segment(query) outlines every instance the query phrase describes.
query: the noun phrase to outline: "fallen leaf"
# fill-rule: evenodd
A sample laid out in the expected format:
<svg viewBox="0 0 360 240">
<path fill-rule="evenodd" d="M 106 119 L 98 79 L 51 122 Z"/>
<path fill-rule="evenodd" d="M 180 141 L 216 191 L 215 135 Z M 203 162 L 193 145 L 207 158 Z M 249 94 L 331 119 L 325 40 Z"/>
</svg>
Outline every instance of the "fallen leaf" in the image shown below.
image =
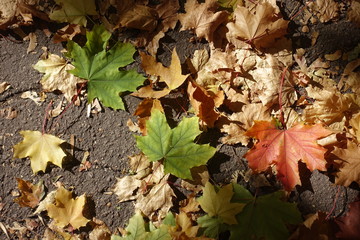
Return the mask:
<svg viewBox="0 0 360 240">
<path fill-rule="evenodd" d="M 360 2 L 358 1 L 351 1 L 350 7 L 349 8 L 347 12 L 347 16 L 348 20 L 349 20 L 354 23 L 359 27 L 360 25 Z"/>
<path fill-rule="evenodd" d="M 45 101 L 46 95 L 43 95 L 39 96 L 37 92 L 33 91 L 25 91 L 27 92 L 23 92 L 20 97 L 23 99 L 31 99 L 35 104 L 39 106 Z"/>
<path fill-rule="evenodd" d="M 360 237 L 360 227 L 359 229 L 360 221 L 360 201 L 356 201 L 349 204 L 349 210 L 347 214 L 345 216 L 336 218 L 335 221 L 339 227 L 340 231 L 336 233 L 336 237 L 342 239 L 359 239 Z"/>
<path fill-rule="evenodd" d="M 209 43 L 215 41 L 213 36 L 218 27 L 228 19 L 228 13 L 225 11 L 216 11 L 218 5 L 216 0 L 206 0 L 205 3 L 201 3 L 199 4 L 197 0 L 188 0 L 185 4 L 185 14 L 179 14 L 179 19 L 182 26 L 181 30 L 187 30 L 189 29 L 194 31 L 199 38 L 205 38 Z"/>
<path fill-rule="evenodd" d="M 275 164 L 277 171 L 277 176 L 284 186 L 285 190 L 290 191 L 297 185 L 301 185 L 298 169 L 298 161 L 300 160 L 305 163 L 310 171 L 317 169 L 322 171 L 326 170 L 326 163 L 324 156 L 326 149 L 317 144 L 316 140 L 330 135 L 332 132 L 324 128 L 320 124 L 314 125 L 310 125 L 298 124 L 289 129 L 279 130 L 273 122 L 261 121 L 255 121 L 255 125 L 246 132 L 247 136 L 255 138 L 259 140 L 253 148 L 243 156 L 248 160 L 249 166 L 252 169 L 256 172 L 264 172 L 270 165 Z"/>
<path fill-rule="evenodd" d="M 3 93 L 11 87 L 9 83 L 5 82 L 1 82 L 0 85 L 0 94 L 2 94 Z"/>
<path fill-rule="evenodd" d="M 137 145 L 151 161 L 163 160 L 165 173 L 170 173 L 178 177 L 186 179 L 190 179 L 192 178 L 190 170 L 193 167 L 203 165 L 213 156 L 216 150 L 208 145 L 198 145 L 193 142 L 196 136 L 201 133 L 198 126 L 198 117 L 184 118 L 175 129 L 171 129 L 167 123 L 165 115 L 158 110 L 154 110 L 146 124 L 148 135 L 146 136 L 136 136 Z"/>
<path fill-rule="evenodd" d="M 55 200 L 56 190 L 52 190 L 54 191 L 49 192 L 43 200 L 39 203 L 37 208 L 34 213 L 34 215 L 40 214 L 42 212 L 48 210 L 46 209 L 47 205 L 52 204 Z"/>
<path fill-rule="evenodd" d="M 134 216 L 131 217 L 128 224 L 126 228 L 126 232 L 128 232 L 122 237 L 118 237 L 113 235 L 112 238 L 114 240 L 170 240 L 172 239 L 169 233 L 168 234 L 168 229 L 169 228 L 164 225 L 163 225 L 158 228 L 152 227 L 150 230 L 147 222 L 146 224 L 143 218 L 143 217 L 139 211 L 137 211 Z M 148 228 L 150 231 L 147 231 Z"/>
<path fill-rule="evenodd" d="M 146 71 L 147 74 L 152 75 L 158 76 L 160 82 L 165 82 L 169 89 L 173 90 L 181 86 L 186 79 L 187 79 L 188 75 L 182 75 L 181 63 L 175 48 L 172 53 L 171 62 L 170 67 L 164 67 L 161 63 L 157 62 L 155 58 L 140 51 L 141 60 L 142 58 L 141 64 L 142 68 Z"/>
<path fill-rule="evenodd" d="M 27 37 L 28 38 L 23 40 L 27 40 L 28 39 L 30 41 L 27 49 L 27 53 L 29 53 L 35 50 L 35 49 L 37 45 L 37 37 L 35 33 L 32 32 L 31 31 Z"/>
<path fill-rule="evenodd" d="M 339 171 L 336 172 L 336 176 L 335 183 L 341 185 L 348 187 L 352 182 L 356 182 L 360 185 L 360 148 L 355 142 L 348 141 L 346 149 L 336 147 L 332 152 L 338 159 L 334 161 L 340 165 Z"/>
<path fill-rule="evenodd" d="M 280 191 L 258 197 L 250 197 L 251 195 L 248 191 L 241 186 L 237 184 L 235 186 L 235 197 L 240 200 L 246 201 L 246 204 L 242 211 L 236 216 L 236 219 L 239 224 L 230 226 L 230 240 L 245 239 L 287 239 L 289 235 L 289 231 L 286 225 L 291 224 L 295 225 L 302 222 L 301 214 L 297 208 L 295 203 L 290 203 L 280 200 L 284 197 L 284 193 Z"/>
<path fill-rule="evenodd" d="M 142 75 L 138 74 L 135 70 L 124 71 L 124 70 L 119 71 L 118 69 L 127 65 L 133 62 L 133 54 L 135 53 L 135 49 L 130 43 L 121 43 L 119 42 L 108 51 L 106 49 L 111 34 L 101 25 L 95 25 L 92 31 L 87 32 L 87 41 L 84 47 L 80 47 L 77 43 L 70 41 L 68 44 L 69 54 L 72 59 L 74 59 L 73 64 L 76 68 L 69 71 L 72 74 L 81 78 L 89 80 L 87 84 L 88 96 L 88 100 L 89 104 L 93 99 L 97 98 L 101 101 L 103 105 L 115 109 L 124 109 L 125 107 L 123 102 L 119 95 L 121 92 L 130 91 L 135 91 L 138 86 L 143 83 L 144 79 Z"/>
<path fill-rule="evenodd" d="M 0 22 L 0 29 L 6 29 L 6 28 L 11 21 L 12 21 L 15 16 L 17 8 L 18 1 L 16 0 L 2 0 L 1 3 Z"/>
<path fill-rule="evenodd" d="M 48 59 L 40 60 L 32 67 L 41 73 L 45 73 L 40 82 L 42 85 L 44 91 L 51 92 L 57 90 L 61 91 L 64 95 L 68 102 L 72 102 L 73 97 L 77 95 L 77 84 L 84 83 L 87 81 L 77 77 L 68 72 L 76 67 L 72 66 L 74 65 L 68 64 L 66 60 L 55 54 L 48 53 Z M 79 97 L 75 102 L 76 106 L 80 104 Z"/>
<path fill-rule="evenodd" d="M 55 43 L 57 43 L 66 41 L 71 40 L 78 34 L 82 33 L 82 27 L 81 29 L 80 25 L 74 24 L 69 24 L 64 27 L 58 30 L 57 31 L 53 37 L 54 44 Z"/>
<path fill-rule="evenodd" d="M 25 131 L 20 131 L 20 134 L 24 137 L 23 141 L 19 143 L 14 146 L 14 158 L 24 158 L 29 157 L 31 161 L 31 167 L 34 173 L 41 171 L 45 172 L 47 166 L 49 162 L 57 166 L 62 167 L 63 158 L 67 155 L 61 147 L 61 144 L 66 142 L 52 135 L 47 134 L 43 134 L 38 131 L 31 131 L 29 130 Z"/>
<path fill-rule="evenodd" d="M 175 195 L 172 189 L 168 183 L 168 179 L 169 175 L 165 175 L 161 181 L 152 187 L 150 191 L 146 195 L 142 195 L 138 196 L 135 206 L 135 209 L 138 209 L 152 220 L 154 217 L 154 213 L 156 213 L 157 219 L 160 220 L 166 216 L 173 204 L 172 200 Z"/>
<path fill-rule="evenodd" d="M 146 122 L 150 117 L 151 116 L 151 112 L 156 109 L 162 111 L 160 112 L 164 112 L 164 110 L 161 103 L 158 99 L 152 99 L 146 98 L 148 99 L 144 99 L 141 103 L 139 103 L 134 115 L 139 117 L 138 120 L 138 128 L 139 126 L 141 132 L 143 135 L 147 135 Z"/>
<path fill-rule="evenodd" d="M 311 11 L 319 18 L 320 22 L 325 23 L 335 19 L 339 17 L 340 8 L 338 3 L 333 0 L 319 0 L 315 1 L 309 2 L 308 6 Z"/>
<path fill-rule="evenodd" d="M 360 113 L 358 113 L 352 117 L 349 121 L 349 125 L 352 127 L 351 132 L 352 130 L 356 138 L 358 143 L 360 143 Z"/>
<path fill-rule="evenodd" d="M 60 6 L 60 9 L 56 9 L 49 14 L 50 19 L 53 20 L 60 22 L 68 22 L 74 24 L 78 24 L 85 27 L 87 24 L 87 16 L 90 15 L 97 15 L 96 9 L 95 0 L 80 0 L 76 1 L 68 0 L 55 0 L 55 3 Z"/>
<path fill-rule="evenodd" d="M 286 33 L 288 24 L 289 21 L 284 20 L 280 15 L 276 15 L 275 12 L 278 10 L 268 2 L 265 1 L 256 5 L 254 10 L 255 14 L 251 12 L 247 7 L 239 6 L 235 9 L 234 14 L 235 22 L 230 22 L 226 25 L 229 30 L 227 34 L 227 39 L 231 42 L 236 46 L 241 46 L 237 41 L 241 41 L 246 42 L 252 44 L 257 48 L 263 48 L 270 47 L 276 38 L 282 37 Z"/>
<path fill-rule="evenodd" d="M 196 83 L 192 81 L 189 81 L 187 90 L 190 102 L 195 111 L 196 114 L 199 118 L 201 120 L 208 126 L 211 128 L 215 126 L 214 125 L 215 121 L 219 118 L 220 114 L 216 109 L 215 102 L 215 98 L 216 98 L 215 94 L 209 91 L 207 91 Z M 220 90 L 217 94 L 223 97 L 218 97 L 224 99 L 223 94 Z"/>
<path fill-rule="evenodd" d="M 16 110 L 11 107 L 6 107 L 8 108 L 0 109 L 0 117 L 4 117 L 6 119 L 10 120 L 16 118 L 18 114 Z"/>
<path fill-rule="evenodd" d="M 44 196 L 45 195 L 43 182 L 39 181 L 35 186 L 31 182 L 25 181 L 19 178 L 15 178 L 18 182 L 18 188 L 21 192 L 21 196 L 13 200 L 16 202 L 21 206 L 23 207 L 27 207 L 34 208 L 38 206 L 41 200 Z"/>
<path fill-rule="evenodd" d="M 74 199 L 72 198 L 73 193 L 67 190 L 63 187 L 61 187 L 56 190 L 55 200 L 55 204 L 49 204 L 46 208 L 48 212 L 49 217 L 55 220 L 55 224 L 60 227 L 63 228 L 70 224 L 74 229 L 79 229 L 79 228 L 87 225 L 90 220 L 83 216 L 83 210 L 85 206 L 86 202 L 86 197 L 87 196 L 83 195 Z"/>
<path fill-rule="evenodd" d="M 224 223 L 231 225 L 238 223 L 235 217 L 243 208 L 245 204 L 237 203 L 231 203 L 231 199 L 234 193 L 232 184 L 229 184 L 220 188 L 217 192 L 214 186 L 210 183 L 208 181 L 203 189 L 203 196 L 197 199 L 202 209 L 211 217 L 216 217 L 220 219 Z"/>
</svg>

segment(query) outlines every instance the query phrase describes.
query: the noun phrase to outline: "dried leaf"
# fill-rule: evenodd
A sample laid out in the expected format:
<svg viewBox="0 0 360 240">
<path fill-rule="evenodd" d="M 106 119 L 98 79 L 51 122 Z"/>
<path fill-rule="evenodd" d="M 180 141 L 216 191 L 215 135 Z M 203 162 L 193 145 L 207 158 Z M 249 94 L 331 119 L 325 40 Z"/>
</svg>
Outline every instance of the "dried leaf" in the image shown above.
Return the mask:
<svg viewBox="0 0 360 240">
<path fill-rule="evenodd" d="M 55 204 L 49 204 L 46 208 L 48 212 L 49 217 L 55 220 L 56 225 L 62 228 L 70 224 L 74 229 L 78 229 L 86 225 L 90 220 L 83 216 L 83 210 L 86 203 L 86 199 L 85 195 L 73 199 L 72 192 L 68 191 L 63 186 L 57 189 L 55 197 Z"/>
<path fill-rule="evenodd" d="M 16 202 L 21 206 L 23 207 L 27 207 L 34 208 L 38 206 L 41 200 L 44 196 L 45 195 L 43 182 L 41 181 L 35 185 L 34 186 L 31 182 L 25 181 L 19 178 L 15 178 L 18 182 L 18 187 L 21 193 L 21 196 L 13 200 Z"/>
<path fill-rule="evenodd" d="M 345 216 L 336 218 L 335 221 L 341 230 L 336 234 L 336 237 L 342 239 L 359 239 L 360 237 L 360 227 L 359 229 L 360 221 L 360 201 L 355 201 L 357 202 L 350 203 L 349 206 L 349 211 Z"/>
</svg>

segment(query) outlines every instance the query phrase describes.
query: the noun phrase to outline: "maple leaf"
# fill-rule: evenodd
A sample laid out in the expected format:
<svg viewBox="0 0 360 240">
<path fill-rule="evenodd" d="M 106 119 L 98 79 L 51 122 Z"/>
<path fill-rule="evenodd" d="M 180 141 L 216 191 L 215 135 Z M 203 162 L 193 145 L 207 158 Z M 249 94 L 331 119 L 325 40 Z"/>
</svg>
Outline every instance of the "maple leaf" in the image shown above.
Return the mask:
<svg viewBox="0 0 360 240">
<path fill-rule="evenodd" d="M 214 94 L 212 94 L 194 82 L 190 80 L 188 86 L 187 90 L 189 97 L 190 102 L 196 113 L 198 117 L 210 127 L 210 128 L 214 127 L 214 125 L 215 121 L 219 118 L 220 114 L 215 108 L 215 101 Z M 219 95 L 223 95 L 221 91 Z"/>
<path fill-rule="evenodd" d="M 203 196 L 197 199 L 202 209 L 211 217 L 216 217 L 222 220 L 220 221 L 229 225 L 233 224 L 237 224 L 238 223 L 235 218 L 235 215 L 239 213 L 243 208 L 245 204 L 237 203 L 232 203 L 230 202 L 234 193 L 232 184 L 229 184 L 220 188 L 217 192 L 214 186 L 210 183 L 208 181 L 203 189 Z"/>
<path fill-rule="evenodd" d="M 234 11 L 237 7 L 238 5 L 242 6 L 243 4 L 243 0 L 218 0 L 218 4 L 222 7 L 230 11 Z"/>
<path fill-rule="evenodd" d="M 330 21 L 339 17 L 340 8 L 339 3 L 338 3 L 333 0 L 318 0 L 314 2 L 309 2 L 308 6 L 309 8 L 313 13 L 315 15 L 319 18 L 320 22 L 324 23 Z"/>
<path fill-rule="evenodd" d="M 336 173 L 336 178 L 335 183 L 341 185 L 348 187 L 352 182 L 356 182 L 360 185 L 360 148 L 355 142 L 348 141 L 346 149 L 335 147 L 332 153 L 340 159 L 334 161 L 340 164 L 339 172 Z"/>
<path fill-rule="evenodd" d="M 359 239 L 360 237 L 360 227 L 359 229 L 360 221 L 360 201 L 356 201 L 349 204 L 349 210 L 347 214 L 345 216 L 336 218 L 335 221 L 338 226 L 340 229 L 340 231 L 336 233 L 336 237 L 342 239 Z"/>
<path fill-rule="evenodd" d="M 272 120 L 269 109 L 261 103 L 250 103 L 252 104 L 247 104 L 243 106 L 240 112 L 236 112 L 229 116 L 230 123 L 222 126 L 221 131 L 222 132 L 229 134 L 221 139 L 222 143 L 229 144 L 236 144 L 240 143 L 246 146 L 249 142 L 249 137 L 245 135 L 245 131 L 253 125 L 255 120 L 257 121 L 261 120 L 268 121 Z"/>
<path fill-rule="evenodd" d="M 174 48 L 171 59 L 171 63 L 169 67 L 165 67 L 152 56 L 146 54 L 140 51 L 140 55 L 142 60 L 141 65 L 144 70 L 145 70 L 147 74 L 159 77 L 159 82 L 165 82 L 169 89 L 169 90 L 173 90 L 181 86 L 186 79 L 190 75 L 182 75 L 181 63 L 175 48 Z"/>
<path fill-rule="evenodd" d="M 352 117 L 349 121 L 349 124 L 352 128 L 352 130 L 354 134 L 355 135 L 358 142 L 360 143 L 360 113 L 358 113 Z"/>
<path fill-rule="evenodd" d="M 48 212 L 48 216 L 55 220 L 56 225 L 62 228 L 70 224 L 74 229 L 78 229 L 86 225 L 90 220 L 84 217 L 82 212 L 86 203 L 86 197 L 87 196 L 83 195 L 74 199 L 72 198 L 72 192 L 67 190 L 61 186 L 56 191 L 55 200 L 55 204 L 50 204 L 46 206 Z"/>
<path fill-rule="evenodd" d="M 270 240 L 287 239 L 289 233 L 285 224 L 298 224 L 302 222 L 301 215 L 294 203 L 288 203 L 281 200 L 284 196 L 284 192 L 277 192 L 257 197 L 249 198 L 250 193 L 240 185 L 236 184 L 238 189 L 235 193 L 235 198 L 240 199 L 243 201 L 247 201 L 246 205 L 241 212 L 237 214 L 236 219 L 239 224 L 237 225 L 230 226 L 230 234 L 231 232 L 230 240 L 243 239 L 266 239 Z"/>
<path fill-rule="evenodd" d="M 151 161 L 164 160 L 164 169 L 166 173 L 170 173 L 178 177 L 186 179 L 192 179 L 190 169 L 193 167 L 205 164 L 215 153 L 216 149 L 208 145 L 198 145 L 193 142 L 196 136 L 201 133 L 198 126 L 198 117 L 185 118 L 180 122 L 178 126 L 173 129 L 170 128 L 166 121 L 166 117 L 158 110 L 154 110 L 146 124 L 148 135 L 146 136 L 136 136 L 137 145 Z"/>
<path fill-rule="evenodd" d="M 106 106 L 115 109 L 124 109 L 124 104 L 119 95 L 120 92 L 129 91 L 135 91 L 138 86 L 143 83 L 144 79 L 142 75 L 138 74 L 135 70 L 123 71 L 118 70 L 119 67 L 123 67 L 133 62 L 133 54 L 135 53 L 135 49 L 131 44 L 125 43 L 118 43 L 108 51 L 105 50 L 111 35 L 102 25 L 95 25 L 93 31 L 86 33 L 87 41 L 84 47 L 80 47 L 77 43 L 70 41 L 68 44 L 69 54 L 74 61 L 73 64 L 76 68 L 69 72 L 81 78 L 89 80 L 88 85 L 88 103 L 92 102 L 96 97 Z"/>
<path fill-rule="evenodd" d="M 48 163 L 50 162 L 57 166 L 62 167 L 63 158 L 67 155 L 61 147 L 61 144 L 66 142 L 52 135 L 47 134 L 43 134 L 38 131 L 32 131 L 28 130 L 26 131 L 20 131 L 20 134 L 23 136 L 24 140 L 14 146 L 14 158 L 22 158 L 29 157 L 31 161 L 31 167 L 34 173 L 41 171 L 45 172 Z"/>
<path fill-rule="evenodd" d="M 139 117 L 138 121 L 138 125 L 142 134 L 145 135 L 147 134 L 146 125 L 146 121 L 150 118 L 151 114 L 151 112 L 153 109 L 157 109 L 161 111 L 162 112 L 164 112 L 164 110 L 162 106 L 160 101 L 157 99 L 152 99 L 146 98 L 140 103 L 139 104 L 134 114 L 134 115 Z"/>
<path fill-rule="evenodd" d="M 166 225 L 162 225 L 158 228 L 152 227 L 152 230 L 150 227 L 150 232 L 146 230 L 149 229 L 149 224 L 144 221 L 143 217 L 139 211 L 137 211 L 134 216 L 130 218 L 128 225 L 125 230 L 128 232 L 125 236 L 121 237 L 114 235 L 113 235 L 111 239 L 114 240 L 172 240 L 171 236 L 168 231 L 168 227 Z"/>
<path fill-rule="evenodd" d="M 185 30 L 190 29 L 195 31 L 196 35 L 200 38 L 205 38 L 208 42 L 213 42 L 214 39 L 213 36 L 218 27 L 228 19 L 228 14 L 226 11 L 222 11 L 214 12 L 218 7 L 217 0 L 207 0 L 203 3 L 199 4 L 197 0 L 188 0 L 185 4 L 185 8 L 186 14 L 179 14 L 179 19 L 182 25 L 181 30 Z"/>
<path fill-rule="evenodd" d="M 32 67 L 42 73 L 46 73 L 43 77 L 40 82 L 42 84 L 44 91 L 48 91 L 51 92 L 56 90 L 60 90 L 64 95 L 68 102 L 71 102 L 73 97 L 77 94 L 77 84 L 85 82 L 85 80 L 79 78 L 69 73 L 68 70 L 74 69 L 74 66 L 66 62 L 66 60 L 55 54 L 49 54 L 47 59 L 39 61 Z M 77 99 L 77 105 L 81 102 Z"/>
<path fill-rule="evenodd" d="M 15 178 L 18 182 L 18 187 L 21 193 L 21 196 L 13 200 L 17 202 L 20 206 L 25 207 L 35 208 L 39 204 L 41 200 L 44 196 L 45 195 L 43 182 L 41 181 L 38 183 L 34 185 L 32 183 L 19 178 Z"/>
<path fill-rule="evenodd" d="M 60 22 L 67 22 L 81 25 L 85 27 L 87 23 L 87 15 L 97 15 L 95 3 L 95 0 L 79 0 L 75 1 L 69 0 L 55 0 L 56 4 L 60 6 L 61 6 L 61 8 L 53 11 L 49 14 L 50 19 Z"/>
<path fill-rule="evenodd" d="M 287 29 L 288 22 L 275 14 L 276 10 L 271 4 L 265 1 L 261 3 L 257 4 L 254 10 L 255 14 L 252 13 L 247 7 L 239 6 L 235 9 L 234 14 L 235 22 L 229 22 L 226 26 L 228 27 L 229 31 L 227 35 L 228 40 L 237 46 L 237 41 L 247 41 L 252 44 L 257 48 L 263 48 L 270 47 L 274 40 L 282 36 L 286 33 Z"/>
<path fill-rule="evenodd" d="M 275 164 L 277 171 L 277 176 L 284 186 L 287 191 L 291 191 L 297 184 L 301 185 L 298 169 L 298 161 L 300 160 L 305 163 L 310 171 L 317 169 L 320 170 L 326 170 L 325 166 L 326 162 L 324 158 L 325 149 L 316 143 L 317 139 L 325 137 L 331 134 L 332 132 L 324 128 L 320 124 L 310 125 L 298 124 L 289 129 L 279 130 L 276 126 L 274 122 L 262 121 L 255 121 L 255 125 L 245 133 L 248 136 L 258 139 L 260 141 L 250 150 L 244 156 L 248 161 L 250 168 L 257 172 L 265 171 L 270 165 Z"/>
<path fill-rule="evenodd" d="M 307 90 L 309 97 L 314 98 L 315 102 L 311 105 L 306 107 L 303 114 L 303 117 L 306 122 L 313 123 L 324 123 L 332 129 L 342 131 L 345 125 L 346 119 L 350 112 L 356 111 L 360 109 L 355 100 L 355 95 L 349 93 L 345 94 L 339 93 L 341 92 L 334 88 L 322 89 L 309 87 L 305 90 Z"/>
</svg>

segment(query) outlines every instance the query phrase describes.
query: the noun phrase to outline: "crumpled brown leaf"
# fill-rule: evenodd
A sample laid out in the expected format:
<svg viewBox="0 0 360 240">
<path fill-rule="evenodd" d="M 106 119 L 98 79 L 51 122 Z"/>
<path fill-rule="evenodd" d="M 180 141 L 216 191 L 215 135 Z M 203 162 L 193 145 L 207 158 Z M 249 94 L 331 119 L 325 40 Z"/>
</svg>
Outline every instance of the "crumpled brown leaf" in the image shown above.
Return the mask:
<svg viewBox="0 0 360 240">
<path fill-rule="evenodd" d="M 288 21 L 284 20 L 282 17 L 275 13 L 277 10 L 273 5 L 267 2 L 264 2 L 257 4 L 254 10 L 255 14 L 251 12 L 247 7 L 239 6 L 235 9 L 234 14 L 235 22 L 230 22 L 226 25 L 230 31 L 227 34 L 227 39 L 237 47 L 240 48 L 244 45 L 243 42 L 247 43 L 252 44 L 257 48 L 266 48 L 271 46 L 275 39 L 280 37 L 284 35 L 287 31 Z"/>
<path fill-rule="evenodd" d="M 197 0 L 188 0 L 185 5 L 185 9 L 186 13 L 184 14 L 179 14 L 179 19 L 182 25 L 181 30 L 193 30 L 199 38 L 205 38 L 207 41 L 212 42 L 214 41 L 214 36 L 213 38 L 214 33 L 221 24 L 227 21 L 228 15 L 227 11 L 219 11 L 215 12 L 218 7 L 217 0 L 207 0 L 203 3 L 199 4 Z"/>
</svg>

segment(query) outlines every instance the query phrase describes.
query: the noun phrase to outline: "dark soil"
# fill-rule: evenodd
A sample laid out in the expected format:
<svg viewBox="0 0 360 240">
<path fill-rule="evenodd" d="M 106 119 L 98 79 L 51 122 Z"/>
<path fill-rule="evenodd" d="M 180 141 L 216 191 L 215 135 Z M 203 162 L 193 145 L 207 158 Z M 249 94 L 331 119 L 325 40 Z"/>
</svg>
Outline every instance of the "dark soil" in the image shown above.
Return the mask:
<svg viewBox="0 0 360 240">
<path fill-rule="evenodd" d="M 18 116 L 11 120 L 0 117 L 0 190 L 0 203 L 4 204 L 0 211 L 0 222 L 11 227 L 15 221 L 23 225 L 26 219 L 32 218 L 40 223 L 39 217 L 32 217 L 32 209 L 20 207 L 14 200 L 18 195 L 16 177 L 35 183 L 42 179 L 49 192 L 55 188 L 54 182 L 61 181 L 67 189 L 72 189 L 78 195 L 86 193 L 93 208 L 89 209 L 93 216 L 103 221 L 113 232 L 118 227 L 124 227 L 133 213 L 133 203 L 118 203 L 116 196 L 109 193 L 116 182 L 116 178 L 128 174 L 128 156 L 139 152 L 135 143 L 135 139 L 125 123 L 131 118 L 140 99 L 130 96 L 125 96 L 127 111 L 116 111 L 106 108 L 102 112 L 86 117 L 86 100 L 83 100 L 80 106 L 72 106 L 67 110 L 59 121 L 55 120 L 49 127 L 49 132 L 69 142 L 71 134 L 75 136 L 75 159 L 63 169 L 56 167 L 50 167 L 45 174 L 33 175 L 29 159 L 13 159 L 13 146 L 22 140 L 19 130 L 37 130 L 41 131 L 45 110 L 51 99 L 57 104 L 62 96 L 47 92 L 47 100 L 40 105 L 35 104 L 32 100 L 19 98 L 22 93 L 30 90 L 38 93 L 42 91 L 39 81 L 42 75 L 32 68 L 42 53 L 41 47 L 46 46 L 51 52 L 59 53 L 63 46 L 55 44 L 37 29 L 38 45 L 34 53 L 26 54 L 27 42 L 16 43 L 0 37 L 0 82 L 6 81 L 12 85 L 10 89 L 0 95 L 0 109 L 9 108 L 17 110 Z M 333 179 L 318 171 L 310 172 L 302 166 L 303 176 L 308 176 L 309 180 L 303 179 L 303 186 L 297 188 L 291 195 L 291 200 L 296 201 L 303 215 L 320 211 L 331 213 L 331 217 L 344 214 L 348 203 L 354 201 L 360 191 L 357 185 L 349 188 L 334 185 Z M 339 49 L 345 52 L 354 48 L 360 42 L 360 30 L 344 20 L 328 24 L 316 24 L 310 29 L 321 32 L 315 46 L 308 45 L 311 33 L 302 33 L 296 21 L 291 26 L 291 36 L 295 48 L 305 48 L 308 64 L 327 53 L 332 53 Z M 255 184 L 242 176 L 248 169 L 246 161 L 242 157 L 247 149 L 241 146 L 231 146 L 223 145 L 208 164 L 212 179 L 217 183 L 227 183 L 235 179 L 251 191 L 255 191 Z M 181 32 L 175 30 L 168 33 L 166 38 L 162 40 L 158 57 L 165 65 L 169 64 L 171 51 L 175 46 L 183 63 L 195 50 L 206 47 L 201 41 L 189 42 L 194 35 L 188 31 Z M 283 1 L 282 10 L 286 17 L 296 8 L 299 8 L 299 1 Z M 93 164 L 90 170 L 79 172 L 80 162 L 86 150 L 90 152 L 89 161 Z M 202 140 L 211 139 L 212 146 L 218 146 L 221 135 L 217 130 L 210 130 Z M 41 237 L 44 228 L 40 224 L 29 239 L 35 236 Z M 280 188 L 276 183 L 274 187 L 263 187 L 261 191 L 268 192 Z M 11 31 L 2 33 L 12 39 Z M 0 230 L 0 239 L 6 239 L 4 233 Z M 337 66 L 344 67 L 343 63 L 335 62 Z M 270 176 L 268 180 L 274 184 L 274 179 Z M 48 220 L 44 214 L 45 223 Z M 169 109 L 177 104 L 168 106 Z"/>
</svg>

